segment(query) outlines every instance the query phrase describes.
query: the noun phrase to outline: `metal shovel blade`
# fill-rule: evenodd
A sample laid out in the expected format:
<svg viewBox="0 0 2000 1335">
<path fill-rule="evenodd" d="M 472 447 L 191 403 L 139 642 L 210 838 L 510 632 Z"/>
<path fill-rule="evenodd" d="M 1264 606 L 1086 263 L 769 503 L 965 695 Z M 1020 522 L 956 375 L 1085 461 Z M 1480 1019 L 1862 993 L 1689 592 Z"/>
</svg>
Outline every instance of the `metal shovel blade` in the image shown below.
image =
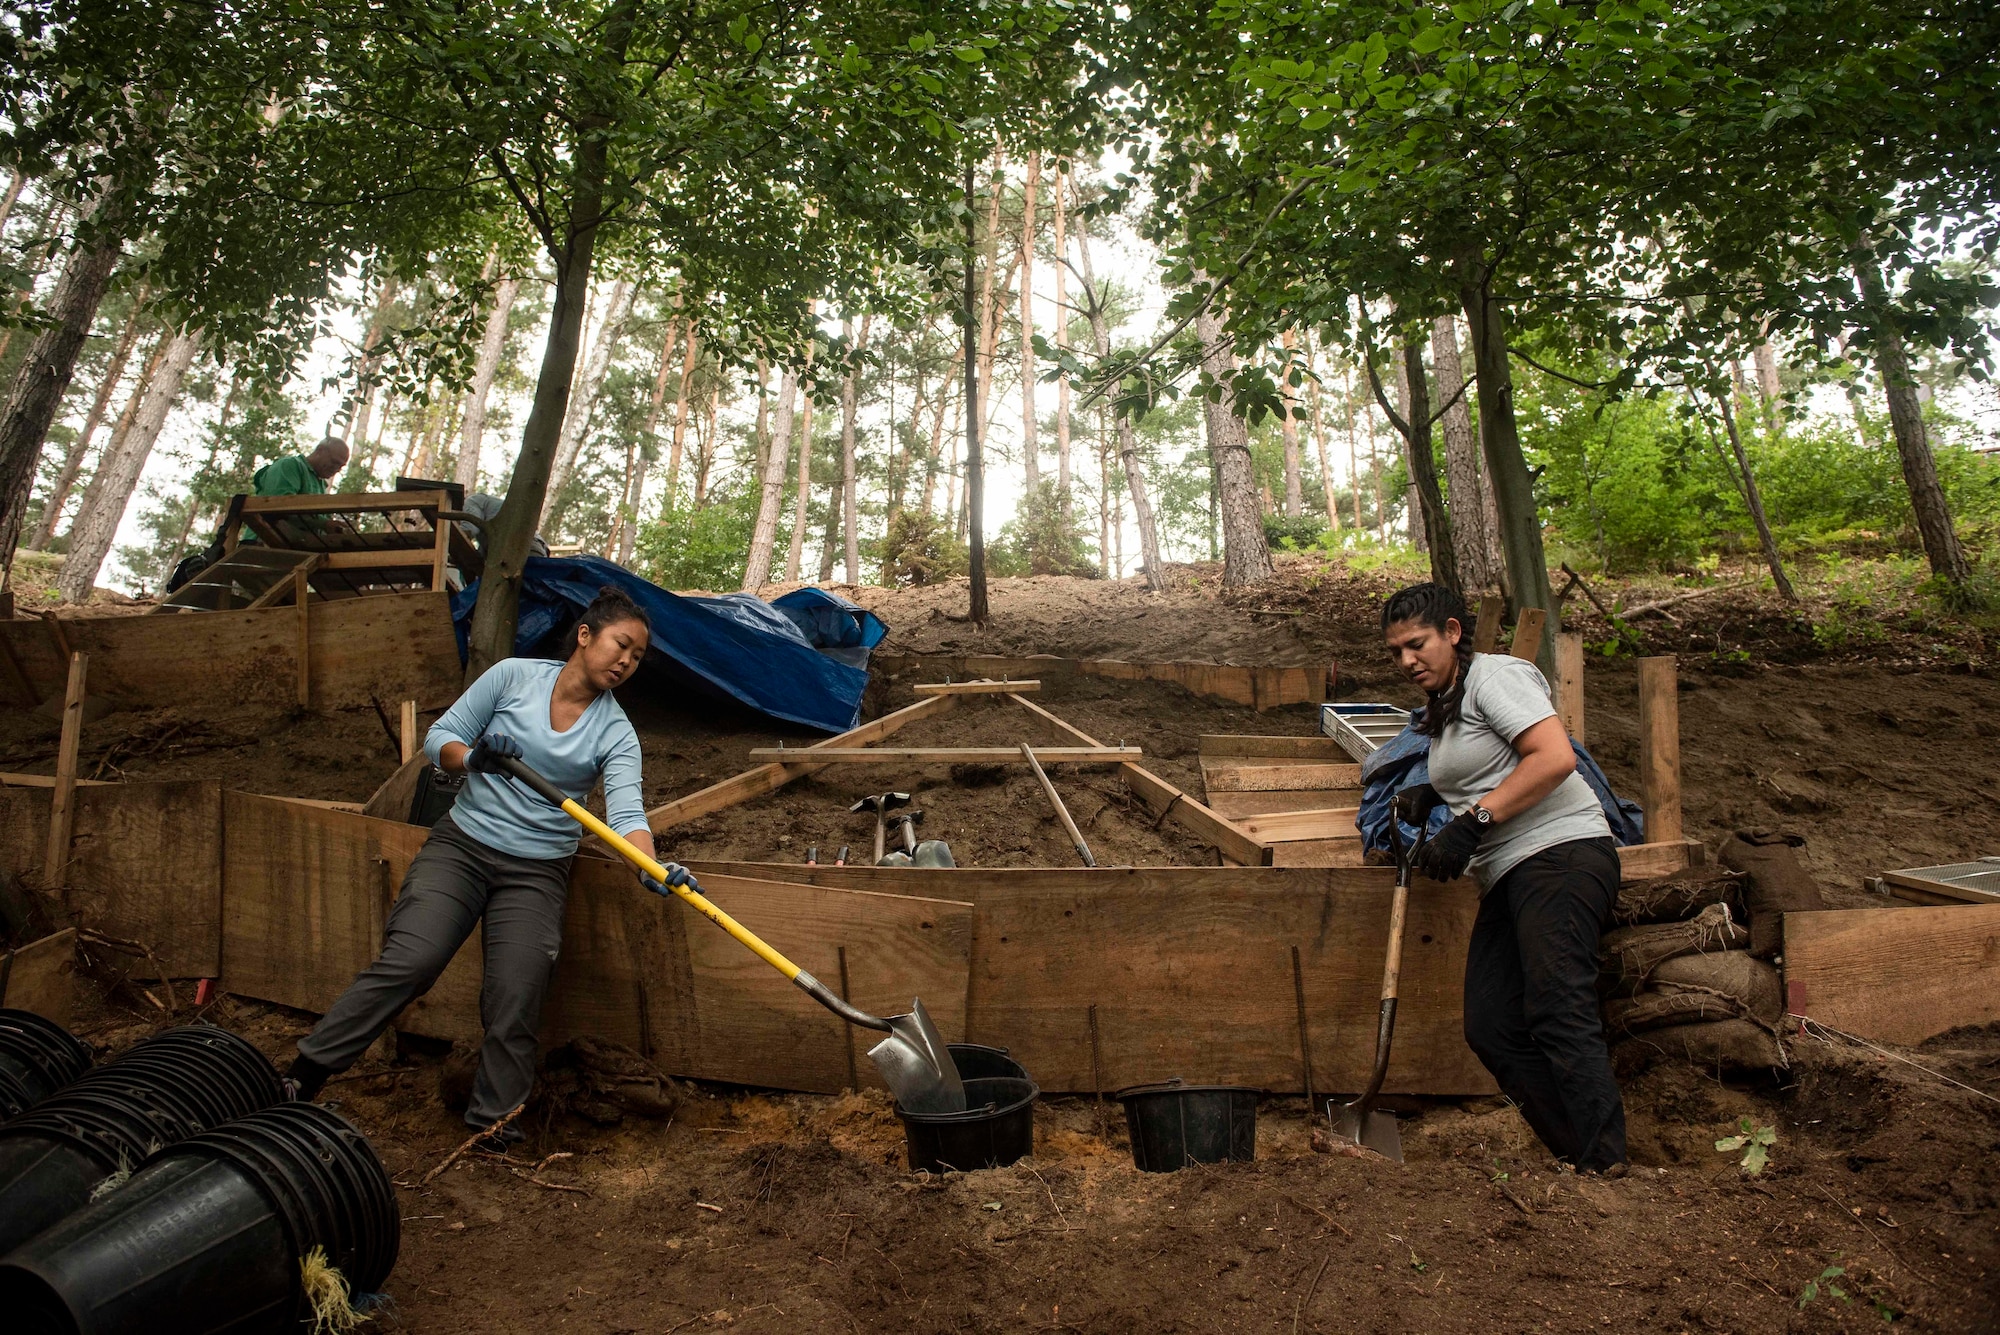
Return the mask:
<svg viewBox="0 0 2000 1335">
<path fill-rule="evenodd" d="M 886 1017 L 890 1033 L 868 1052 L 900 1108 L 911 1113 L 932 1114 L 964 1112 L 967 1106 L 965 1090 L 955 1062 L 920 999 L 913 999 L 911 1013 Z"/>
<path fill-rule="evenodd" d="M 1400 1163 L 1404 1161 L 1397 1119 L 1391 1112 L 1371 1107 L 1364 1108 L 1362 1100 L 1332 1108 L 1334 1134 Z"/>
</svg>

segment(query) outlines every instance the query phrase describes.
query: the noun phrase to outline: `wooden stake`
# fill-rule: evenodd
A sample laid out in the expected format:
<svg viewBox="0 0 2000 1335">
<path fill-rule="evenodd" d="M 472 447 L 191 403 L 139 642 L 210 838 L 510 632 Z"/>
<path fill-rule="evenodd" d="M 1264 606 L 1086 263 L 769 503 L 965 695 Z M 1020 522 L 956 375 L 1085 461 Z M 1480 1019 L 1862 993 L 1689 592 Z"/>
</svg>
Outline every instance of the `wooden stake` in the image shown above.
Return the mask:
<svg viewBox="0 0 2000 1335">
<path fill-rule="evenodd" d="M 1474 647 L 1476 652 L 1492 653 L 1497 645 L 1504 615 L 1504 601 L 1499 595 L 1489 594 L 1482 597 L 1476 616 Z"/>
<path fill-rule="evenodd" d="M 1055 788 L 1038 761 L 1031 746 L 1027 743 L 1021 743 L 1020 752 L 1031 768 L 1051 803 L 1059 820 L 1072 842 L 1086 868 L 1095 868 L 1097 864 L 1085 840 Z"/>
<path fill-rule="evenodd" d="M 310 585 L 307 572 L 303 569 L 295 573 L 293 580 L 295 601 L 297 612 L 297 704 L 300 709 L 310 708 L 310 628 L 309 619 Z"/>
<path fill-rule="evenodd" d="M 403 700 L 400 707 L 400 744 L 401 762 L 407 764 L 419 753 L 419 736 L 417 726 L 417 709 L 415 700 Z"/>
<path fill-rule="evenodd" d="M 51 819 L 44 866 L 44 883 L 49 890 L 59 889 L 64 883 L 74 825 L 74 799 L 88 661 L 88 654 L 73 651 L 69 657 L 69 669 L 61 727 L 59 755 L 51 806 Z"/>
<path fill-rule="evenodd" d="M 1682 818 L 1676 659 L 1672 654 L 1638 659 L 1638 698 L 1641 798 L 1645 813 L 1645 836 L 1649 843 L 1675 842 L 1684 838 Z"/>
<path fill-rule="evenodd" d="M 1512 656 L 1534 662 L 1538 657 L 1540 643 L 1548 615 L 1544 609 L 1531 607 L 1523 610 L 1517 622 L 1509 652 Z"/>
<path fill-rule="evenodd" d="M 1042 683 L 1036 679 L 1018 681 L 992 680 L 985 679 L 955 683 L 936 683 L 918 684 L 913 687 L 913 693 L 920 698 L 932 696 L 950 695 L 1026 693 L 1039 692 Z"/>
<path fill-rule="evenodd" d="M 1584 686 L 1585 646 L 1582 633 L 1565 631 L 1556 636 L 1556 704 L 1561 721 L 1571 738 L 1579 743 L 1585 742 L 1585 709 Z"/>
<path fill-rule="evenodd" d="M 1092 1085 L 1094 1093 L 1097 1127 L 1100 1140 L 1108 1139 L 1108 1135 L 1101 1072 L 1101 1059 L 1098 1014 L 1098 1006 L 1093 1002 L 1087 1009 L 1087 1014 L 1090 1044 Z"/>
</svg>

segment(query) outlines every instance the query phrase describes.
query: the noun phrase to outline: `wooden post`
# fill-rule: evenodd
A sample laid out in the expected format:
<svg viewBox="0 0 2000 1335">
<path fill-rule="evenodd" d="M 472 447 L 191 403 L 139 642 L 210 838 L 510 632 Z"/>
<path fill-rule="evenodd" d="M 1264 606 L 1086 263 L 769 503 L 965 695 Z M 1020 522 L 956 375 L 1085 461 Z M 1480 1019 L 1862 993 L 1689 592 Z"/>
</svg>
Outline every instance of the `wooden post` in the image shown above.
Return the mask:
<svg viewBox="0 0 2000 1335">
<path fill-rule="evenodd" d="M 1561 721 L 1571 738 L 1578 743 L 1585 743 L 1585 708 L 1584 685 L 1585 647 L 1583 633 L 1564 631 L 1556 636 L 1556 704 Z"/>
<path fill-rule="evenodd" d="M 403 700 L 400 709 L 400 743 L 401 761 L 406 764 L 417 755 L 419 750 L 419 740 L 417 728 L 417 712 L 415 700 Z"/>
<path fill-rule="evenodd" d="M 294 574 L 294 593 L 297 612 L 297 704 L 300 709 L 310 708 L 310 629 L 309 610 L 311 589 L 307 572 L 302 569 Z"/>
<path fill-rule="evenodd" d="M 1547 618 L 1547 610 L 1531 607 L 1523 610 L 1517 621 L 1509 651 L 1512 656 L 1534 662 L 1538 656 L 1540 643 Z"/>
<path fill-rule="evenodd" d="M 1684 837 L 1682 820 L 1676 658 L 1672 655 L 1639 658 L 1637 675 L 1641 798 L 1645 813 L 1645 839 L 1650 843 L 1679 841 Z"/>
<path fill-rule="evenodd" d="M 1497 645 L 1504 615 L 1504 601 L 1499 595 L 1489 594 L 1482 597 L 1476 616 L 1474 647 L 1476 652 L 1491 653 Z"/>
<path fill-rule="evenodd" d="M 449 551 L 449 540 L 452 521 L 443 519 L 440 506 L 431 510 L 431 515 L 435 528 L 435 545 L 433 557 L 432 585 L 433 591 L 444 591 L 446 587 L 446 575 Z"/>
<path fill-rule="evenodd" d="M 51 890 L 60 888 L 64 882 L 74 824 L 74 802 L 88 660 L 87 653 L 72 652 L 69 657 L 69 670 L 62 718 L 57 769 L 52 797 L 51 818 L 44 867 L 44 884 Z"/>
</svg>

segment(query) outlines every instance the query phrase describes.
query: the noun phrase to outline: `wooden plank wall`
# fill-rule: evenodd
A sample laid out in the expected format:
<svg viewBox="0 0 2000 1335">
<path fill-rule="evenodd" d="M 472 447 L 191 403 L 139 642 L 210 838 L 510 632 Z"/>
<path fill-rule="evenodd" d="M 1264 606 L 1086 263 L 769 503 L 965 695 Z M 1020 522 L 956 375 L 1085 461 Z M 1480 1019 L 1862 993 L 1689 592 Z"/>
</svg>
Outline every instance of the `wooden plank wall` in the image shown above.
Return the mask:
<svg viewBox="0 0 2000 1335">
<path fill-rule="evenodd" d="M 871 667 L 885 676 L 910 672 L 955 678 L 1058 678 L 1070 674 L 1121 680 L 1142 680 L 1174 683 L 1198 695 L 1261 710 L 1297 703 L 1318 703 L 1324 699 L 1325 668 L 1316 666 L 1249 666 L 1202 663 L 1138 663 L 1115 660 L 1080 660 L 1049 656 L 876 654 L 871 657 Z"/>
<path fill-rule="evenodd" d="M 255 611 L 63 618 L 61 628 L 71 647 L 90 655 L 90 691 L 133 705 L 297 703 L 298 615 L 291 607 Z M 385 701 L 414 699 L 424 708 L 447 706 L 458 692 L 463 673 L 444 592 L 418 592 L 313 602 L 309 618 L 311 707 L 326 709 L 368 704 L 371 695 Z M 49 626 L 38 620 L 0 620 L 0 641 L 26 674 L 37 699 L 13 702 L 32 705 L 62 690 L 68 661 Z M 0 692 L 22 694 L 10 673 L 0 684 Z"/>
<path fill-rule="evenodd" d="M 2000 904 L 1795 912 L 1784 914 L 1784 970 L 1788 1011 L 1872 1041 L 1913 1045 L 1959 1026 L 1988 1024 L 2000 1019 Z"/>
<path fill-rule="evenodd" d="M 968 1038 L 1008 1048 L 1050 1092 L 1108 1089 L 1180 1075 L 1193 1082 L 1239 1083 L 1273 1090 L 1302 1091 L 1303 1075 L 1290 950 L 1300 949 L 1316 1089 L 1358 1092 L 1371 1070 L 1393 873 L 1379 868 L 1280 869 L 1201 868 L 950 870 L 717 863 L 695 865 L 703 879 L 743 876 L 969 900 L 976 906 Z M 1387 1088 L 1396 1094 L 1469 1095 L 1493 1092 L 1493 1081 L 1463 1042 L 1463 965 L 1478 898 L 1469 881 L 1447 886 L 1424 885 L 1411 899 L 1401 982 L 1402 1002 Z M 1093 1074 L 1089 1015 L 1098 1013 L 1098 1070 Z"/>
</svg>

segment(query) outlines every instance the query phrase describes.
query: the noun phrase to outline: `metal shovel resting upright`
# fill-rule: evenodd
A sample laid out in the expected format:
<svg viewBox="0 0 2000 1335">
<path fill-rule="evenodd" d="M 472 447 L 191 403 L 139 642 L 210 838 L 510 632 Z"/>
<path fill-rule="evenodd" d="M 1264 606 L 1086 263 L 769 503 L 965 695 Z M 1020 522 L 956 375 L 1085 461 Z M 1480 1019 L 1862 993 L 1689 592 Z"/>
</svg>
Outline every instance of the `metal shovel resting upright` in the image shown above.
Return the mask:
<svg viewBox="0 0 2000 1335">
<path fill-rule="evenodd" d="M 1398 982 L 1412 865 L 1426 840 L 1428 811 L 1415 817 L 1421 833 L 1413 847 L 1404 848 L 1396 815 L 1392 813 L 1389 836 L 1398 863 L 1380 1005 L 1375 1061 L 1371 1080 L 1364 1094 L 1350 1103 L 1329 1108 L 1335 1134 L 1400 1163 L 1404 1160 L 1396 1116 L 1374 1106 L 1383 1085 L 1389 1063 L 1398 1002 Z"/>
<path fill-rule="evenodd" d="M 793 963 L 704 897 L 691 876 L 683 886 L 670 884 L 666 868 L 633 845 L 518 758 L 500 758 L 502 769 L 563 811 L 646 874 L 670 889 L 833 1013 L 849 1023 L 889 1035 L 868 1052 L 896 1100 L 905 1111 L 928 1114 L 963 1112 L 968 1105 L 960 1075 L 943 1039 L 918 998 L 908 1014 L 877 1018 L 853 1007 L 810 974 Z"/>
</svg>

